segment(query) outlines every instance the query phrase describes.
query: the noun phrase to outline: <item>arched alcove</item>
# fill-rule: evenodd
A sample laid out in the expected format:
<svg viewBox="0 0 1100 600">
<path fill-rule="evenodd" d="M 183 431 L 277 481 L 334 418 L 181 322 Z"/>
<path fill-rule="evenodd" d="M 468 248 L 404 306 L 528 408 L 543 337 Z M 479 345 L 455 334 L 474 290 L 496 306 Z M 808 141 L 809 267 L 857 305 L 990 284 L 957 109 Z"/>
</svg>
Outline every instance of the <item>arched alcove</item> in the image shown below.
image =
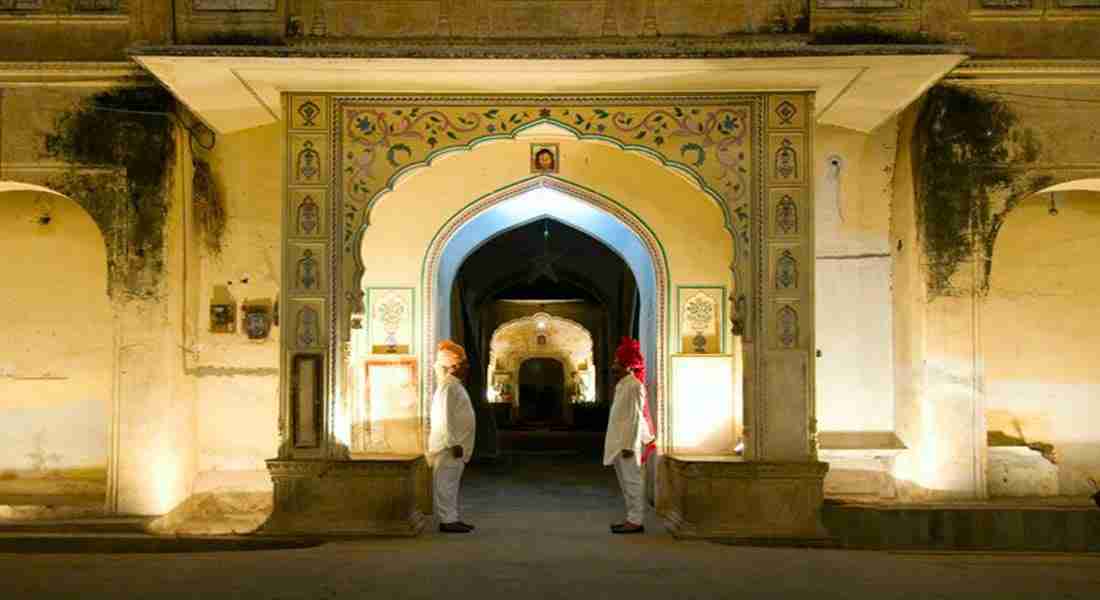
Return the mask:
<svg viewBox="0 0 1100 600">
<path fill-rule="evenodd" d="M 0 453 L 0 504 L 80 505 L 101 508 L 106 503 L 115 357 L 113 309 L 109 300 L 106 249 L 101 231 L 88 213 L 74 201 L 45 187 L 17 182 L 0 182 L 0 222 L 5 232 L 0 237 L 0 253 L 6 257 L 4 294 L 0 294 L 0 419 L 8 433 Z"/>
<path fill-rule="evenodd" d="M 1100 384 L 1093 357 L 1100 342 L 1100 325 L 1095 318 L 1095 308 L 1100 302 L 1100 188 L 1100 179 L 1062 183 L 1022 200 L 1010 214 L 998 235 L 992 262 L 990 287 L 981 309 L 981 340 L 986 421 L 990 441 L 988 482 L 991 495 L 1067 495 L 1093 493 L 1087 478 L 1100 478 L 1100 435 L 1095 430 Z M 1028 444 L 1051 444 L 1045 453 L 1027 448 Z"/>
</svg>

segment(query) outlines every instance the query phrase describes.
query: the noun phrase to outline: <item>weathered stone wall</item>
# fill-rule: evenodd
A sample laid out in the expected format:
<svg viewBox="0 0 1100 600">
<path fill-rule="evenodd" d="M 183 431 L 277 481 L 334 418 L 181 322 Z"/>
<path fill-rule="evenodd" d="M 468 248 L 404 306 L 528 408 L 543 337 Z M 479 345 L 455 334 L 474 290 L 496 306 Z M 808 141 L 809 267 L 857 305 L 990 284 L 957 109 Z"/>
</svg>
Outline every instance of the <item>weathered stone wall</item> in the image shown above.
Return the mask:
<svg viewBox="0 0 1100 600">
<path fill-rule="evenodd" d="M 271 324 L 267 337 L 250 340 L 243 323 L 245 307 L 261 307 L 273 318 L 278 295 L 281 224 L 280 204 L 281 166 L 277 150 L 281 127 L 275 126 L 218 137 L 212 151 L 198 151 L 199 158 L 208 161 L 216 192 L 225 212 L 226 227 L 217 253 L 208 247 L 201 227 L 192 221 L 189 233 L 184 345 L 187 349 L 187 374 L 195 380 L 198 408 L 198 491 L 227 486 L 248 489 L 271 486 L 263 461 L 275 455 L 278 436 L 278 341 L 282 327 Z M 234 332 L 212 332 L 210 304 L 232 304 L 236 315 Z M 192 177 L 185 177 L 186 197 L 191 198 Z"/>
<path fill-rule="evenodd" d="M 109 191 L 75 187 L 71 201 L 57 200 L 81 205 L 79 219 L 96 222 L 98 245 L 74 230 L 49 246 L 54 260 L 98 261 L 98 266 L 67 267 L 64 275 L 53 273 L 44 260 L 8 263 L 4 270 L 6 280 L 26 282 L 31 295 L 15 302 L 33 306 L 6 313 L 16 319 L 25 314 L 53 315 L 53 323 L 40 323 L 29 368 L 56 370 L 84 390 L 57 390 L 66 400 L 95 399 L 104 406 L 100 420 L 69 418 L 65 429 L 48 418 L 27 427 L 70 437 L 74 442 L 85 438 L 84 428 L 108 432 L 100 442 L 107 468 L 105 508 L 125 513 L 152 514 L 164 513 L 190 493 L 194 466 L 194 393 L 183 376 L 180 338 L 183 273 L 181 192 L 176 174 L 182 139 L 168 137 L 169 154 L 177 157 L 163 166 L 162 213 L 148 224 L 157 248 L 136 243 L 131 221 L 108 210 L 113 205 L 126 214 L 132 199 L 123 192 L 112 198 Z M 64 75 L 36 84 L 0 88 L 0 179 L 53 187 L 65 176 L 102 176 L 116 184 L 127 180 L 111 165 L 76 165 L 46 152 L 46 137 L 59 132 L 59 118 L 76 110 L 81 102 L 128 80 L 109 76 L 98 79 L 85 73 L 63 82 Z M 79 215 L 64 213 L 56 227 L 70 227 Z M 5 342 L 3 349 L 6 364 L 20 346 Z M 156 265 L 135 253 L 155 249 Z M 39 383 L 31 397 L 43 397 L 49 384 Z M 36 237 L 23 248 L 31 253 L 45 238 Z M 91 382 L 82 365 L 98 364 Z M 109 275 L 113 270 L 127 275 L 115 281 Z M 47 454 L 64 452 L 45 445 Z M 30 326 L 37 319 L 29 318 L 22 325 Z M 51 278 L 36 284 L 34 277 Z M 16 272 L 17 266 L 34 272 Z M 57 302 L 68 303 L 62 312 Z M 84 244 L 83 250 L 67 245 Z M 65 294 L 54 289 L 63 284 Z M 17 331 L 14 324 L 4 330 Z"/>
</svg>

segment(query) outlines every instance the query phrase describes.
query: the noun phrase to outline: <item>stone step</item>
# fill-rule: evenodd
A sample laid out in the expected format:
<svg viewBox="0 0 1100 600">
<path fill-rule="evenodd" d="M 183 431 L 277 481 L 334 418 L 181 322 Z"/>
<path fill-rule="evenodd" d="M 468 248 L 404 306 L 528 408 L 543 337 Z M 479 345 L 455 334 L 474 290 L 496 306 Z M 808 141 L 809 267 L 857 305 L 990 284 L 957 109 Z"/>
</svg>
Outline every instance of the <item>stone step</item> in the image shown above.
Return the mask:
<svg viewBox="0 0 1100 600">
<path fill-rule="evenodd" d="M 105 553 L 109 554 L 132 553 L 173 553 L 220 552 L 295 549 L 315 547 L 325 542 L 319 538 L 260 536 L 173 537 L 131 533 L 92 533 L 86 531 L 59 533 L 0 532 L 0 553 L 22 553 L 27 554 L 50 553 Z"/>
<path fill-rule="evenodd" d="M 139 534 L 144 533 L 145 527 L 154 517 L 109 517 L 78 519 L 35 520 L 0 520 L 0 533 L 55 534 Z"/>
<path fill-rule="evenodd" d="M 826 503 L 823 512 L 823 523 L 840 547 L 874 549 L 1030 551 L 1065 552 L 1100 552 L 1100 510 L 1095 507 L 1072 507 L 936 506 L 932 507 L 910 506 L 868 506 Z"/>
</svg>

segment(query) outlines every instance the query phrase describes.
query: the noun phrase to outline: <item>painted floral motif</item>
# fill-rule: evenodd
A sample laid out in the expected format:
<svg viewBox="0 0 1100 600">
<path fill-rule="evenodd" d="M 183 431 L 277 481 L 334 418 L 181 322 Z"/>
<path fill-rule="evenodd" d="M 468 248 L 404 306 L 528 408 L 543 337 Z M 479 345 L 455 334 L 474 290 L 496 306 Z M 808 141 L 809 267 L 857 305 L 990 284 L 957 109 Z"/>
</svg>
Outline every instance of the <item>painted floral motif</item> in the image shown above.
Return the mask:
<svg viewBox="0 0 1100 600">
<path fill-rule="evenodd" d="M 777 177 L 781 179 L 793 179 L 797 178 L 798 170 L 798 160 L 797 153 L 790 139 L 784 138 L 776 153 L 774 161 L 774 171 Z"/>
<path fill-rule="evenodd" d="M 297 110 L 303 121 L 302 124 L 305 127 L 314 127 L 317 125 L 316 120 L 321 113 L 321 109 L 316 103 L 311 100 L 307 100 L 300 105 Z"/>
<path fill-rule="evenodd" d="M 684 316 L 695 332 L 692 342 L 695 353 L 704 353 L 706 349 L 706 339 L 703 332 L 709 329 L 712 324 L 715 313 L 715 306 L 713 300 L 701 293 L 692 297 L 685 306 Z"/>
<path fill-rule="evenodd" d="M 798 340 L 799 331 L 798 316 L 794 309 L 789 306 L 784 306 L 777 312 L 777 333 L 780 346 L 786 348 L 793 348 Z"/>
<path fill-rule="evenodd" d="M 311 235 L 315 233 L 319 226 L 319 207 L 310 195 L 306 195 L 298 206 L 297 215 L 298 233 L 306 235 Z"/>
<path fill-rule="evenodd" d="M 308 249 L 303 252 L 302 258 L 299 259 L 296 271 L 296 279 L 301 289 L 309 290 L 316 289 L 319 285 L 318 266 L 317 261 L 313 256 L 313 252 Z"/>
<path fill-rule="evenodd" d="M 789 250 L 785 250 L 777 260 L 775 282 L 776 289 L 794 289 L 798 287 L 798 266 L 796 260 Z"/>
<path fill-rule="evenodd" d="M 299 311 L 297 317 L 297 324 L 296 331 L 298 343 L 300 347 L 313 347 L 319 342 L 319 319 L 317 311 L 313 308 L 309 306 L 304 306 Z"/>
<path fill-rule="evenodd" d="M 797 206 L 792 197 L 788 194 L 784 194 L 775 207 L 775 223 L 776 231 L 781 235 L 793 235 L 799 233 L 799 227 L 797 210 Z"/>
<path fill-rule="evenodd" d="M 320 155 L 313 147 L 313 142 L 307 140 L 298 154 L 296 162 L 296 171 L 299 180 L 303 182 L 314 182 L 320 179 L 321 167 Z"/>
<path fill-rule="evenodd" d="M 386 336 L 385 341 L 390 353 L 394 353 L 398 344 L 397 336 L 401 326 L 403 318 L 407 310 L 407 306 L 400 296 L 391 294 L 375 307 L 376 319 L 381 322 Z"/>
<path fill-rule="evenodd" d="M 734 211 L 742 228 L 747 226 L 751 109 L 747 104 L 720 105 L 571 107 L 527 105 L 505 106 L 386 106 L 347 102 L 339 113 L 343 142 L 340 170 L 345 198 L 345 251 L 350 252 L 354 235 L 370 202 L 389 185 L 393 177 L 405 168 L 422 163 L 441 150 L 467 145 L 484 138 L 512 136 L 517 130 L 542 122 L 554 122 L 584 136 L 609 138 L 631 147 L 648 149 L 695 172 L 721 194 Z"/>
<path fill-rule="evenodd" d="M 791 125 L 795 116 L 797 116 L 797 108 L 793 103 L 788 100 L 784 100 L 775 107 L 776 116 L 779 118 L 779 125 Z"/>
</svg>

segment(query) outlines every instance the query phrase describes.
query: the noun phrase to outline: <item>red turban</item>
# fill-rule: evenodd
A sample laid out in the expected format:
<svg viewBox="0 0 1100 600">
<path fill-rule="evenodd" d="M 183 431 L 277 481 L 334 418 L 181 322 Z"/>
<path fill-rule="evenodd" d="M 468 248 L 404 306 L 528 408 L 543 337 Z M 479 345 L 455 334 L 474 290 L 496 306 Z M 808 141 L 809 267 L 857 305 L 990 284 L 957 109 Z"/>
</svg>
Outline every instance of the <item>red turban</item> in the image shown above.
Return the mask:
<svg viewBox="0 0 1100 600">
<path fill-rule="evenodd" d="M 635 376 L 645 386 L 646 374 L 645 360 L 640 351 L 640 341 L 624 336 L 615 354 L 616 361 Z M 642 450 L 641 461 L 644 465 L 650 456 L 656 451 L 656 442 L 651 442 Z M 655 434 L 654 424 L 649 409 L 647 401 L 643 405 L 643 417 L 648 424 L 650 431 Z"/>
<path fill-rule="evenodd" d="M 645 382 L 645 361 L 640 350 L 640 342 L 632 338 L 623 336 L 615 355 L 616 361 L 631 373 L 644 384 Z"/>
</svg>

